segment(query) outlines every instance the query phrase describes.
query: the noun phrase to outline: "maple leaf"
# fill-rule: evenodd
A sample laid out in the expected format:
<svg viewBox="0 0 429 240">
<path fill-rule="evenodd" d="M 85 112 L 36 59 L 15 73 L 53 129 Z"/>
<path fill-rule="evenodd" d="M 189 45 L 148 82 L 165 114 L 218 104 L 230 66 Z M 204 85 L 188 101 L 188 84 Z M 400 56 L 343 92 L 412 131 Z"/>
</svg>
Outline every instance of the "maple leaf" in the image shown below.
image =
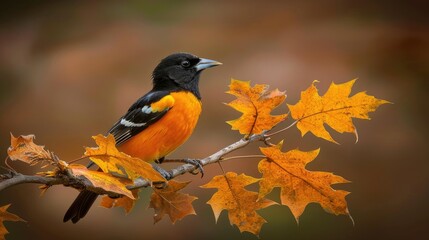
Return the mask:
<svg viewBox="0 0 429 240">
<path fill-rule="evenodd" d="M 191 182 L 181 182 L 170 180 L 165 188 L 159 189 L 153 188 L 153 192 L 151 196 L 151 199 L 149 207 L 155 209 L 154 219 L 154 223 L 156 223 L 162 219 L 165 214 L 169 215 L 170 219 L 174 224 L 176 221 L 181 219 L 188 215 L 196 214 L 194 209 L 191 203 L 198 198 L 187 194 L 180 193 L 179 191 L 187 186 Z"/>
<path fill-rule="evenodd" d="M 7 151 L 8 155 L 11 160 L 18 160 L 26 163 L 32 166 L 36 164 L 41 163 L 56 164 L 57 160 L 54 154 L 49 151 L 45 150 L 43 146 L 38 145 L 34 143 L 35 135 L 22 135 L 18 137 L 14 137 L 11 133 L 11 145 Z"/>
<path fill-rule="evenodd" d="M 0 240 L 4 240 L 7 233 L 9 233 L 5 227 L 3 223 L 5 221 L 21 221 L 26 222 L 18 216 L 14 214 L 8 212 L 7 209 L 9 208 L 10 204 L 0 207 Z"/>
<path fill-rule="evenodd" d="M 120 207 L 124 208 L 125 212 L 128 213 L 131 211 L 135 204 L 138 198 L 138 189 L 135 189 L 131 191 L 134 197 L 134 199 L 124 196 L 117 198 L 112 198 L 108 196 L 103 196 L 103 197 L 100 203 L 100 206 L 107 208 Z"/>
<path fill-rule="evenodd" d="M 271 192 L 274 187 L 281 187 L 281 203 L 288 206 L 297 221 L 309 203 L 314 202 L 318 203 L 328 212 L 336 215 L 343 214 L 350 216 L 345 198 L 350 192 L 339 190 L 331 189 L 331 184 L 344 183 L 350 182 L 341 177 L 327 172 L 315 172 L 306 170 L 305 166 L 316 158 L 319 152 L 319 149 L 307 152 L 301 151 L 297 149 L 286 152 L 280 150 L 282 143 L 276 146 L 260 148 L 263 154 L 267 157 L 259 162 L 258 169 L 263 175 L 260 183 L 259 198 L 262 198 Z"/>
<path fill-rule="evenodd" d="M 257 84 L 253 87 L 250 86 L 250 82 L 241 81 L 233 79 L 231 81 L 229 93 L 237 97 L 238 98 L 227 104 L 236 110 L 243 113 L 241 117 L 235 120 L 227 121 L 227 123 L 231 125 L 233 130 L 239 130 L 240 133 L 245 135 L 258 134 L 265 130 L 269 130 L 286 118 L 287 114 L 285 114 L 274 116 L 270 114 L 272 110 L 278 106 L 284 101 L 286 97 L 285 93 L 276 89 L 267 93 L 268 85 L 261 84 Z"/>
<path fill-rule="evenodd" d="M 133 181 L 125 178 L 116 177 L 104 172 L 89 170 L 85 166 L 77 164 L 70 164 L 68 167 L 75 176 L 83 176 L 89 180 L 95 187 L 101 188 L 107 191 L 113 192 L 124 195 L 130 198 L 134 199 L 132 192 L 125 187 L 133 184 Z"/>
<path fill-rule="evenodd" d="M 316 136 L 327 140 L 336 143 L 324 126 L 326 124 L 336 131 L 342 133 L 346 132 L 355 133 L 357 142 L 358 136 L 351 118 L 370 119 L 367 113 L 375 111 L 377 107 L 390 102 L 378 99 L 373 96 L 368 95 L 364 92 L 360 92 L 349 98 L 351 89 L 356 80 L 351 81 L 341 84 L 332 83 L 326 93 L 322 96 L 318 95 L 318 90 L 314 84 L 318 81 L 314 81 L 310 87 L 301 93 L 301 99 L 296 105 L 288 105 L 293 119 L 297 120 L 297 126 L 303 136 L 310 131 Z"/>
<path fill-rule="evenodd" d="M 88 157 L 102 169 L 106 173 L 112 172 L 117 173 L 123 175 L 127 175 L 131 179 L 135 179 L 141 177 L 152 182 L 164 182 L 166 181 L 159 172 L 153 169 L 152 165 L 138 158 L 132 157 L 126 154 L 119 151 L 118 150 L 115 145 L 116 145 L 114 137 L 110 134 L 106 137 L 100 134 L 101 135 L 93 136 L 93 138 L 98 146 L 97 148 L 91 148 L 87 147 L 84 155 Z"/>
<path fill-rule="evenodd" d="M 244 189 L 246 186 L 259 181 L 260 180 L 244 174 L 237 175 L 237 173 L 232 172 L 228 172 L 224 175 L 215 176 L 209 183 L 208 183 L 200 187 L 204 188 L 217 188 L 218 190 L 207 203 L 212 207 L 215 217 L 216 223 L 222 210 L 227 210 L 230 223 L 236 225 L 241 232 L 247 231 L 256 235 L 258 235 L 263 224 L 267 221 L 255 211 L 278 203 L 262 198 L 258 200 L 258 193 Z"/>
</svg>

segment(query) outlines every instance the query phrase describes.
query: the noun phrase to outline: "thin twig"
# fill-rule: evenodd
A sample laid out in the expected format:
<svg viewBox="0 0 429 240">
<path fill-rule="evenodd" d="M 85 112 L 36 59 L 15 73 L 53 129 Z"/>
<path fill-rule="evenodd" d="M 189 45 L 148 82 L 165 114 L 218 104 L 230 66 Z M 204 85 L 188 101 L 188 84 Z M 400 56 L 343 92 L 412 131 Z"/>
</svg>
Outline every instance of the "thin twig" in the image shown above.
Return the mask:
<svg viewBox="0 0 429 240">
<path fill-rule="evenodd" d="M 242 156 L 234 156 L 223 158 L 220 159 L 219 162 L 222 162 L 235 159 L 250 158 L 265 158 L 265 156 L 263 155 L 244 155 Z"/>
</svg>

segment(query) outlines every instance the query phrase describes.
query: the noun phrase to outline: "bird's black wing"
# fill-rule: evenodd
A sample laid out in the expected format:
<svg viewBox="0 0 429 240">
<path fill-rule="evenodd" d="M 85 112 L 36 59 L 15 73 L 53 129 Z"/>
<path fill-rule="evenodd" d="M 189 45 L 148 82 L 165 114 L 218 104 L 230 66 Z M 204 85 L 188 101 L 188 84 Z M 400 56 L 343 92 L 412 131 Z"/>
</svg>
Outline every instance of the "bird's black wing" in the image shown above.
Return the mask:
<svg viewBox="0 0 429 240">
<path fill-rule="evenodd" d="M 116 141 L 116 144 L 119 145 L 125 142 L 151 125 L 160 119 L 173 107 L 174 103 L 174 98 L 171 96 L 169 91 L 151 91 L 142 97 L 133 104 L 129 109 L 126 114 L 119 119 L 108 132 L 114 136 Z"/>
</svg>

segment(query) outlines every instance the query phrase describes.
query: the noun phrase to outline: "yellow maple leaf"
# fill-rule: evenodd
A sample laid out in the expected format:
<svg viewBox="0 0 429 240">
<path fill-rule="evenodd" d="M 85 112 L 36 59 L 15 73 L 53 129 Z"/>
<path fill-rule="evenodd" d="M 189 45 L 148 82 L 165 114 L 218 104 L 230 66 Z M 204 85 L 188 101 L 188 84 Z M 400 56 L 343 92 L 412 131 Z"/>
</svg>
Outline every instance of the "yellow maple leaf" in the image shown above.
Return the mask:
<svg viewBox="0 0 429 240">
<path fill-rule="evenodd" d="M 277 146 L 261 148 L 262 153 L 267 157 L 259 162 L 258 169 L 263 175 L 260 183 L 259 198 L 262 198 L 271 192 L 274 187 L 281 187 L 281 203 L 288 206 L 297 221 L 309 203 L 314 202 L 318 203 L 328 212 L 336 215 L 343 214 L 350 216 L 345 197 L 350 192 L 332 189 L 331 185 L 339 183 L 348 183 L 348 181 L 341 177 L 327 172 L 315 172 L 306 170 L 305 166 L 316 158 L 319 152 L 319 149 L 307 152 L 301 151 L 296 149 L 286 152 L 281 152 L 281 143 Z"/>
<path fill-rule="evenodd" d="M 169 215 L 171 222 L 172 220 L 173 225 L 176 221 L 181 219 L 188 215 L 196 214 L 194 209 L 191 203 L 198 198 L 187 194 L 180 193 L 179 191 L 187 186 L 191 182 L 181 182 L 170 180 L 165 188 L 159 189 L 153 188 L 153 192 L 151 196 L 151 199 L 149 207 L 154 208 L 155 212 L 154 217 L 154 223 L 156 223 L 162 219 L 165 214 Z"/>
<path fill-rule="evenodd" d="M 8 207 L 9 209 L 10 204 L 0 207 L 0 240 L 4 240 L 5 239 L 5 235 L 9 233 L 5 227 L 3 223 L 5 221 L 21 221 L 26 222 L 18 216 L 7 211 Z"/>
<path fill-rule="evenodd" d="M 267 93 L 268 85 L 261 84 L 257 84 L 253 87 L 250 86 L 250 82 L 243 81 L 232 79 L 231 81 L 229 93 L 237 97 L 238 98 L 227 104 L 236 110 L 243 113 L 241 117 L 235 120 L 227 121 L 227 123 L 231 125 L 233 130 L 239 130 L 240 133 L 245 135 L 258 134 L 265 130 L 269 130 L 286 118 L 287 114 L 284 114 L 275 116 L 271 115 L 271 111 L 282 103 L 286 97 L 285 93 L 276 89 Z"/>
<path fill-rule="evenodd" d="M 301 99 L 296 105 L 288 105 L 293 119 L 297 120 L 297 126 L 303 136 L 310 131 L 316 136 L 327 140 L 336 143 L 324 126 L 326 124 L 336 131 L 342 133 L 347 132 L 356 134 L 356 142 L 358 138 L 356 130 L 351 118 L 369 119 L 368 113 L 375 111 L 377 107 L 390 102 L 382 100 L 366 94 L 365 92 L 360 92 L 349 98 L 351 89 L 356 80 L 351 81 L 341 84 L 332 83 L 326 93 L 322 96 L 318 95 L 318 90 L 314 84 L 318 81 L 314 81 L 310 87 L 301 93 Z"/>
<path fill-rule="evenodd" d="M 159 172 L 153 169 L 152 165 L 138 158 L 132 157 L 126 154 L 119 151 L 118 150 L 115 145 L 116 145 L 114 137 L 110 134 L 106 137 L 100 134 L 101 135 L 93 136 L 93 138 L 98 146 L 99 147 L 93 148 L 87 147 L 84 155 L 88 157 L 102 169 L 106 173 L 112 172 L 117 173 L 123 175 L 127 175 L 131 179 L 135 179 L 141 177 L 149 181 L 154 182 L 164 182 L 166 181 Z"/>
<path fill-rule="evenodd" d="M 124 196 L 117 198 L 112 198 L 108 196 L 103 196 L 103 197 L 100 203 L 100 206 L 107 208 L 120 207 L 124 208 L 125 212 L 128 213 L 131 211 L 135 204 L 138 198 L 138 193 L 139 189 L 130 190 L 135 198 L 130 198 L 126 196 Z"/>
<path fill-rule="evenodd" d="M 270 200 L 261 198 L 258 202 L 258 193 L 246 190 L 244 187 L 260 180 L 244 174 L 237 175 L 237 173 L 232 172 L 228 172 L 224 175 L 216 176 L 208 183 L 200 187 L 204 188 L 217 188 L 218 190 L 207 203 L 211 205 L 215 216 L 216 222 L 220 214 L 223 210 L 227 210 L 229 219 L 231 224 L 235 224 L 241 232 L 246 231 L 258 235 L 263 224 L 267 221 L 255 211 L 270 206 L 277 203 Z"/>
<path fill-rule="evenodd" d="M 77 164 L 69 164 L 68 169 L 76 176 L 83 176 L 89 180 L 95 187 L 101 188 L 107 191 L 109 191 L 124 195 L 130 198 L 134 199 L 132 192 L 125 187 L 130 185 L 134 182 L 125 178 L 115 177 L 110 174 L 98 171 L 89 170 L 85 166 Z"/>
</svg>

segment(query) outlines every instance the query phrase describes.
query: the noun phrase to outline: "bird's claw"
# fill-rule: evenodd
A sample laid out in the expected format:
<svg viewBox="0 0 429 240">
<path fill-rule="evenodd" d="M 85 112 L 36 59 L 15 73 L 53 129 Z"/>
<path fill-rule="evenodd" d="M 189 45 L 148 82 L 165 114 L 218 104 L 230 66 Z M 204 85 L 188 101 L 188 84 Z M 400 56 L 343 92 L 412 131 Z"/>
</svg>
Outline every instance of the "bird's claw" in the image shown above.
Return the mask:
<svg viewBox="0 0 429 240">
<path fill-rule="evenodd" d="M 196 167 L 197 168 L 190 173 L 196 175 L 200 173 L 201 173 L 201 179 L 204 175 L 204 172 L 203 165 L 202 165 L 200 160 L 194 159 L 184 159 L 184 162 L 192 165 Z"/>
</svg>

